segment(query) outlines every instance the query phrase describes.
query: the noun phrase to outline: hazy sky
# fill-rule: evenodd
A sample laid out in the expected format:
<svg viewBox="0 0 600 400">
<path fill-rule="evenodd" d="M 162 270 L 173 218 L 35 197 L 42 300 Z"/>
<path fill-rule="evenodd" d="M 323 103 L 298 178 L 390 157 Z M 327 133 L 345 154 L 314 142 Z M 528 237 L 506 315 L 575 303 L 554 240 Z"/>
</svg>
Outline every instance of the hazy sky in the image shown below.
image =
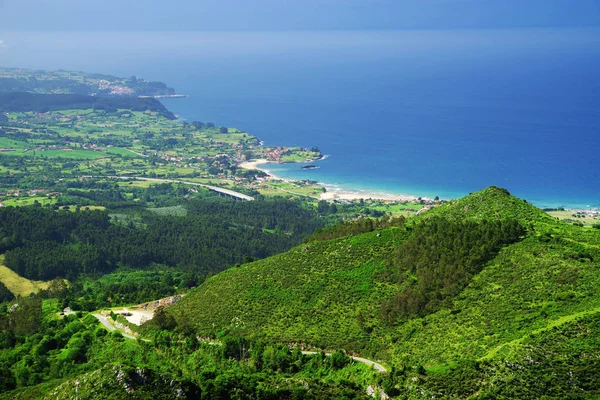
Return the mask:
<svg viewBox="0 0 600 400">
<path fill-rule="evenodd" d="M 0 30 L 243 30 L 297 30 L 320 29 L 413 29 L 545 27 L 556 26 L 600 26 L 600 0 L 168 0 L 0 0 Z"/>
</svg>

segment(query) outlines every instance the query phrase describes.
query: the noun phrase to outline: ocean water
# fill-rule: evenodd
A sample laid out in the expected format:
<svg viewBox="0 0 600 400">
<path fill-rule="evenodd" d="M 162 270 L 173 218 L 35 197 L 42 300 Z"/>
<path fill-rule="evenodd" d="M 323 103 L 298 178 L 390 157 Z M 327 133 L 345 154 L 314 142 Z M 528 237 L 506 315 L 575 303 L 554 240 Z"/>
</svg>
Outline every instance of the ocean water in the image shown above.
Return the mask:
<svg viewBox="0 0 600 400">
<path fill-rule="evenodd" d="M 318 162 L 319 169 L 305 171 L 298 164 L 269 165 L 265 168 L 283 177 L 317 180 L 330 188 L 432 197 L 455 198 L 494 184 L 539 206 L 600 207 L 600 29 L 570 29 L 430 31 L 286 32 L 154 32 L 68 33 L 0 32 L 7 48 L 0 48 L 0 65 L 50 69 L 77 69 L 164 81 L 189 98 L 163 100 L 166 105 L 183 119 L 204 121 L 244 129 L 261 138 L 266 145 L 317 146 L 330 157 Z"/>
</svg>

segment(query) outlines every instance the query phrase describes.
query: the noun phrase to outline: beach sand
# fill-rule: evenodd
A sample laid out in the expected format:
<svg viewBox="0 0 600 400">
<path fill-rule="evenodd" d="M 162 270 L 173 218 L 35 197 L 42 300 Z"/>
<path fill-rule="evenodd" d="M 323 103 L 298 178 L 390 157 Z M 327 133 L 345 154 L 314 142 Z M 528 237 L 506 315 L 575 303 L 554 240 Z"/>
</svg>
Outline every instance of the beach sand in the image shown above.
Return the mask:
<svg viewBox="0 0 600 400">
<path fill-rule="evenodd" d="M 257 159 L 259 160 L 254 160 L 241 163 L 239 167 L 244 169 L 253 170 L 259 169 L 258 166 L 262 164 L 268 163 L 269 161 L 265 159 Z"/>
<path fill-rule="evenodd" d="M 338 200 L 348 200 L 348 201 L 364 199 L 364 200 L 369 199 L 385 200 L 394 201 L 400 201 L 417 202 L 418 198 L 414 196 L 406 195 L 396 195 L 379 193 L 361 192 L 362 193 L 354 192 L 337 191 L 335 192 L 327 192 L 323 193 L 319 196 L 320 200 L 325 200 L 329 201 Z M 429 199 L 423 197 L 422 199 L 427 200 Z"/>
<path fill-rule="evenodd" d="M 353 201 L 363 199 L 365 200 L 370 199 L 397 201 L 404 202 L 402 201 L 415 202 L 419 201 L 416 196 L 406 195 L 397 195 L 372 192 L 363 192 L 341 191 L 337 190 L 333 191 L 325 185 L 319 184 L 329 191 L 320 194 L 319 199 L 328 201 L 341 200 Z M 259 159 L 241 163 L 239 167 L 244 169 L 255 170 L 260 170 L 268 174 L 271 179 L 280 180 L 287 182 L 291 182 L 292 180 L 282 178 L 275 175 L 266 170 L 260 168 L 260 165 L 268 163 L 270 162 L 265 159 Z M 422 200 L 430 200 L 427 198 L 423 197 Z"/>
</svg>

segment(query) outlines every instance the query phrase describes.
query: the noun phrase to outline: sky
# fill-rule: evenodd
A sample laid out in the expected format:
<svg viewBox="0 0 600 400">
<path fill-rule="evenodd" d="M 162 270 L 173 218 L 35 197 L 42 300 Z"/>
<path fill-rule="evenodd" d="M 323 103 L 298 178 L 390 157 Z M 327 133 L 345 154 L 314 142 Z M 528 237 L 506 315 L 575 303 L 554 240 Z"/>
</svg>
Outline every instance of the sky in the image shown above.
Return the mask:
<svg viewBox="0 0 600 400">
<path fill-rule="evenodd" d="M 0 0 L 0 31 L 89 31 L 142 30 L 308 30 L 407 29 L 456 29 L 600 26 L 600 0 L 169 0 Z"/>
</svg>

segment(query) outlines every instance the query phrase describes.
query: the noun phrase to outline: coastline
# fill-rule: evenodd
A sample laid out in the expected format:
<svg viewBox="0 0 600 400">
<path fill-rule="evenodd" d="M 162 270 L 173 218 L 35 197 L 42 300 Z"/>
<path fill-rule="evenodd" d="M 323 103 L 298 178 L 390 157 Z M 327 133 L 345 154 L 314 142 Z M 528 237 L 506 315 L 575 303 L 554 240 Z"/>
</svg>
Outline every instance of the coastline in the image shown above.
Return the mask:
<svg viewBox="0 0 600 400">
<path fill-rule="evenodd" d="M 183 94 L 173 94 L 171 95 L 142 95 L 137 97 L 140 98 L 146 98 L 163 99 L 180 98 L 184 98 L 188 97 L 187 95 Z"/>
<path fill-rule="evenodd" d="M 289 182 L 294 182 L 294 179 L 289 179 L 283 178 L 274 174 L 270 171 L 266 169 L 258 167 L 261 165 L 271 163 L 273 162 L 266 159 L 256 159 L 258 160 L 247 161 L 242 163 L 237 166 L 240 168 L 250 170 L 258 170 L 263 172 L 268 175 L 268 179 Z"/>
<path fill-rule="evenodd" d="M 325 182 L 314 182 L 319 186 L 325 188 L 326 192 L 320 194 L 318 199 L 329 201 L 356 201 L 361 199 L 365 200 L 370 199 L 377 200 L 403 202 L 420 202 L 421 199 L 427 203 L 433 202 L 432 197 L 406 194 L 394 194 L 367 188 L 353 187 L 340 188 L 337 184 L 329 184 Z M 592 205 L 557 202 L 553 202 L 543 199 L 534 199 L 522 197 L 541 209 L 563 209 L 567 211 L 578 212 L 600 212 L 600 207 Z M 279 164 L 276 162 L 263 159 L 259 159 L 248 162 L 241 163 L 238 167 L 246 169 L 256 169 L 268 174 L 268 179 L 277 180 L 289 183 L 301 181 L 304 179 L 284 178 L 261 166 L 265 164 Z M 438 199 L 442 201 L 450 201 L 462 197 L 462 195 L 452 196 L 443 196 L 443 193 Z M 318 161 L 320 160 L 306 160 L 298 163 Z M 281 164 L 290 164 L 288 163 L 278 163 Z"/>
<path fill-rule="evenodd" d="M 420 197 L 412 195 L 402 194 L 389 194 L 370 191 L 363 192 L 354 190 L 341 190 L 323 183 L 318 182 L 317 185 L 325 188 L 326 192 L 319 194 L 319 200 L 333 201 L 338 200 L 352 201 L 372 199 L 377 200 L 394 201 L 405 202 L 403 201 L 414 202 L 418 202 L 422 200 L 429 202 L 431 199 L 424 197 Z M 293 182 L 297 180 L 283 178 L 274 174 L 266 168 L 260 168 L 260 166 L 272 162 L 265 159 L 258 159 L 244 162 L 238 165 L 241 168 L 251 170 L 259 170 L 267 174 L 269 179 L 287 182 Z"/>
</svg>

